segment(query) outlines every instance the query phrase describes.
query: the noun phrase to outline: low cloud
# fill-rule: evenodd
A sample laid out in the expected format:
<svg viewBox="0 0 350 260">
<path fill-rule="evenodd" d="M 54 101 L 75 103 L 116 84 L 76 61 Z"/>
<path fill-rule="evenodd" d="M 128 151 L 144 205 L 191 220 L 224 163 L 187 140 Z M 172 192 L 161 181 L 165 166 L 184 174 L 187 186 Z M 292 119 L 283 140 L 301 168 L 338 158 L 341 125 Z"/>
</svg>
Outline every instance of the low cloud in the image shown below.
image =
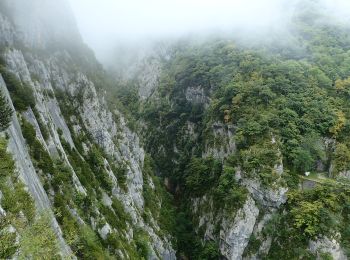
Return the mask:
<svg viewBox="0 0 350 260">
<path fill-rule="evenodd" d="M 176 37 L 192 33 L 225 32 L 239 29 L 250 34 L 258 34 L 265 31 L 274 30 L 282 30 L 286 26 L 295 7 L 301 1 L 295 0 L 69 0 L 76 17 L 80 31 L 86 43 L 96 51 L 98 57 L 102 59 L 109 55 L 111 51 L 116 45 L 141 43 L 146 40 L 155 40 Z M 348 17 L 350 8 L 350 2 L 345 0 L 307 0 L 320 4 L 320 8 L 325 8 L 339 17 Z"/>
</svg>

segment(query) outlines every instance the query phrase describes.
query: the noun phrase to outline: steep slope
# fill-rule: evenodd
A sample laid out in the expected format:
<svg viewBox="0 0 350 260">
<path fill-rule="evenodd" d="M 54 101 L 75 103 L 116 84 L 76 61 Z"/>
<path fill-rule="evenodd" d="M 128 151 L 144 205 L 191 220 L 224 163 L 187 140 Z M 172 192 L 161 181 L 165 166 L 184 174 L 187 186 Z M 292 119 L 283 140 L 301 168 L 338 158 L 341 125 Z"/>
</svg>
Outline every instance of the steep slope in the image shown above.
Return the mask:
<svg viewBox="0 0 350 260">
<path fill-rule="evenodd" d="M 305 259 L 323 258 L 347 259 L 349 252 L 349 187 L 348 171 L 350 164 L 348 136 L 349 114 L 348 90 L 350 41 L 349 36 L 349 27 L 326 13 L 318 11 L 318 1 L 300 5 L 287 33 L 276 37 L 288 37 L 287 43 L 262 41 L 257 44 L 249 44 L 239 39 L 210 39 L 203 43 L 184 41 L 168 46 L 166 54 L 159 52 L 154 53 L 134 66 L 148 72 L 153 84 L 140 73 L 117 93 L 126 106 L 133 99 L 131 108 L 143 123 L 143 138 L 146 144 L 146 150 L 154 157 L 158 173 L 162 175 L 168 188 L 174 193 L 178 207 L 176 231 L 179 258 L 204 259 Z M 136 99 L 140 105 L 135 107 Z"/>
<path fill-rule="evenodd" d="M 256 44 L 230 38 L 218 38 L 201 41 L 184 40 L 176 43 L 157 46 L 141 55 L 140 60 L 118 74 L 121 83 L 117 87 L 95 59 L 93 54 L 83 43 L 65 1 L 31 0 L 0 1 L 0 89 L 14 112 L 10 126 L 0 135 L 0 258 L 146 259 L 289 259 L 347 259 L 350 251 L 350 182 L 349 118 L 350 50 L 349 27 L 320 11 L 315 0 L 300 6 L 287 33 L 276 37 L 289 37 L 282 41 L 260 41 Z M 174 199 L 164 189 L 156 173 L 161 177 Z"/>
<path fill-rule="evenodd" d="M 59 242 L 59 255 L 74 258 L 94 259 L 98 257 L 115 259 L 175 259 L 175 254 L 167 232 L 160 229 L 158 220 L 162 217 L 162 207 L 166 210 L 167 197 L 154 176 L 151 163 L 140 144 L 138 136 L 129 129 L 122 114 L 107 104 L 101 86 L 105 75 L 91 52 L 82 42 L 65 1 L 14 1 L 2 1 L 0 12 L 1 75 L 0 80 L 1 91 L 7 95 L 9 102 L 15 111 L 11 125 L 6 132 L 8 139 L 8 150 L 12 155 L 21 180 L 25 185 L 35 204 L 37 215 L 47 214 Z M 14 221 L 10 223 L 19 237 L 23 235 Z M 16 254 L 20 254 L 24 246 L 20 243 Z M 1 215 L 6 216 L 6 209 Z"/>
</svg>

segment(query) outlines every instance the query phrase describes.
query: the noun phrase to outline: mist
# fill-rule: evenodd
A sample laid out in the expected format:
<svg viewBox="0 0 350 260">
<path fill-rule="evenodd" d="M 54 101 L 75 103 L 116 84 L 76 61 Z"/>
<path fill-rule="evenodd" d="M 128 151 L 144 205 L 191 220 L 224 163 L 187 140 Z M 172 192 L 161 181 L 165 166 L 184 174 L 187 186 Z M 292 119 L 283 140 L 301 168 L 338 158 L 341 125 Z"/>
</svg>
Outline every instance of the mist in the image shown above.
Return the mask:
<svg viewBox="0 0 350 260">
<path fill-rule="evenodd" d="M 284 31 L 287 27 L 296 4 L 309 1 L 291 0 L 127 0 L 69 0 L 77 21 L 79 29 L 85 42 L 94 50 L 98 58 L 103 62 L 107 60 L 116 46 L 133 46 L 142 44 L 146 45 L 150 42 L 165 39 L 172 39 L 194 34 L 201 35 L 213 33 L 229 33 L 233 31 L 243 32 L 247 35 L 261 35 L 268 36 L 270 32 Z M 346 0 L 308 0 L 319 4 L 320 8 L 337 16 L 347 18 L 350 13 L 350 2 Z"/>
</svg>

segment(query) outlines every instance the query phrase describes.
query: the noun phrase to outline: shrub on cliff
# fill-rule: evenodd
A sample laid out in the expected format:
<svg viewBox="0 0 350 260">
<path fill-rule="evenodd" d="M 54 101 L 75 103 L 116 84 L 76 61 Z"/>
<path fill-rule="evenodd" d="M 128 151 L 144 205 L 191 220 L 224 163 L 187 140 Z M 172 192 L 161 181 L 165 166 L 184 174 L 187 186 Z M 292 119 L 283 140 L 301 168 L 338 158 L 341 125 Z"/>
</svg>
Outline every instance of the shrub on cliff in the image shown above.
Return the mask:
<svg viewBox="0 0 350 260">
<path fill-rule="evenodd" d="M 7 101 L 6 97 L 0 92 L 0 132 L 6 130 L 10 124 L 13 112 Z"/>
</svg>

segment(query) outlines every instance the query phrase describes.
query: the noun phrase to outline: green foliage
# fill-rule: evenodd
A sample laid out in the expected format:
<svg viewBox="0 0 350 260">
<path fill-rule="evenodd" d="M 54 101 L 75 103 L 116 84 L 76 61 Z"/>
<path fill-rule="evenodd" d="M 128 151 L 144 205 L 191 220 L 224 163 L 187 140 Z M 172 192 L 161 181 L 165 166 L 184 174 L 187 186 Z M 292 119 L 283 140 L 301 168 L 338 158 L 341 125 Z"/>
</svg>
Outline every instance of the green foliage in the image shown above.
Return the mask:
<svg viewBox="0 0 350 260">
<path fill-rule="evenodd" d="M 196 233 L 191 219 L 191 214 L 186 207 L 181 208 L 176 216 L 176 220 L 175 233 L 177 240 L 177 256 L 182 257 L 186 256 L 192 259 L 200 260 L 203 259 L 219 259 L 221 256 L 219 249 L 218 243 L 213 241 L 205 241 L 203 244 L 200 239 Z"/>
<path fill-rule="evenodd" d="M 119 102 L 121 102 L 123 106 L 129 110 L 134 115 L 138 113 L 139 111 L 140 100 L 138 90 L 135 85 L 122 85 L 117 88 L 116 89 L 116 100 L 117 98 Z M 122 112 L 124 112 L 125 109 L 122 109 Z"/>
<path fill-rule="evenodd" d="M 90 166 L 80 155 L 76 150 L 70 150 L 69 155 L 69 160 L 83 186 L 87 189 L 88 192 L 91 199 L 94 193 L 95 192 L 93 192 L 96 187 L 99 187 L 99 183 L 94 174 Z"/>
<path fill-rule="evenodd" d="M 0 217 L 0 242 L 0 256 L 5 259 L 11 258 L 19 249 L 18 259 L 25 259 L 32 258 L 37 259 L 60 259 L 60 252 L 58 243 L 55 232 L 51 229 L 51 217 L 47 214 L 42 214 L 30 223 L 26 222 L 19 216 L 16 217 L 8 214 L 9 215 Z M 16 232 L 10 231 L 9 230 L 10 225 L 16 229 Z M 19 236 L 19 240 L 17 243 L 17 233 Z"/>
<path fill-rule="evenodd" d="M 41 170 L 44 175 L 42 177 L 45 182 L 45 186 L 52 187 L 55 192 L 54 201 L 53 205 L 56 211 L 56 217 L 63 231 L 65 239 L 70 245 L 77 256 L 86 259 L 94 259 L 102 257 L 104 259 L 112 259 L 108 252 L 106 252 L 97 235 L 87 226 L 82 228 L 67 209 L 67 205 L 75 206 L 73 203 L 83 211 L 82 215 L 88 222 L 91 211 L 92 201 L 96 199 L 94 190 L 99 188 L 101 180 L 101 174 L 107 174 L 104 170 L 103 157 L 97 149 L 90 154 L 87 159 L 91 166 L 73 149 L 61 137 L 61 141 L 67 152 L 69 159 L 79 178 L 89 193 L 87 197 L 75 192 L 73 184 L 71 169 L 61 162 L 54 162 L 46 150 L 35 136 L 35 130 L 30 123 L 23 119 L 22 122 L 22 131 L 30 148 L 30 153 L 37 168 Z M 104 206 L 100 208 L 106 219 L 114 226 L 120 228 L 126 228 L 126 222 L 130 220 L 117 202 L 113 200 L 113 206 L 117 213 L 116 215 L 110 208 Z M 92 169 L 96 170 L 97 180 Z M 102 182 L 105 188 L 106 183 Z"/>
<path fill-rule="evenodd" d="M 326 156 L 325 153 L 325 149 L 321 139 L 317 134 L 313 133 L 309 133 L 309 134 L 304 136 L 301 140 L 301 146 L 295 150 L 294 159 L 293 161 L 294 169 L 301 173 L 308 171 L 315 170 L 315 164 L 316 160 L 325 161 Z"/>
<path fill-rule="evenodd" d="M 349 255 L 350 253 L 350 228 L 348 224 L 350 220 L 350 202 L 346 197 L 347 196 L 349 196 L 349 192 L 342 194 L 342 197 L 345 196 L 344 202 L 343 207 L 343 213 L 342 211 L 343 216 L 343 220 L 341 230 L 341 245 L 344 249 L 347 255 Z"/>
<path fill-rule="evenodd" d="M 120 229 L 125 230 L 127 229 L 128 225 L 131 221 L 131 217 L 130 216 L 125 210 L 124 206 L 115 198 L 113 198 L 112 209 L 108 206 L 100 205 L 99 209 L 106 219 L 106 220 L 112 227 Z"/>
<path fill-rule="evenodd" d="M 53 168 L 54 172 L 52 177 L 51 184 L 55 191 L 59 191 L 60 189 L 60 187 L 65 186 L 72 185 L 73 183 L 72 178 L 72 174 L 71 169 L 67 166 L 63 164 L 57 164 L 55 168 Z"/>
<path fill-rule="evenodd" d="M 8 231 L 9 226 L 11 222 L 8 217 L 1 216 L 0 219 L 0 258 L 3 259 L 8 259 L 12 257 L 18 249 L 19 245 L 17 244 L 16 243 L 16 233 L 12 233 Z"/>
<path fill-rule="evenodd" d="M 80 238 L 76 245 L 78 248 L 77 257 L 83 259 L 113 259 L 103 248 L 95 232 L 90 228 L 87 225 L 81 226 L 78 231 L 78 237 Z"/>
<path fill-rule="evenodd" d="M 311 153 L 306 150 L 302 149 L 303 148 L 298 148 L 295 152 L 295 157 L 293 161 L 293 165 L 294 164 L 296 169 L 300 172 L 304 172 L 309 171 L 313 168 L 314 164 L 315 163 L 313 158 L 312 157 Z"/>
<path fill-rule="evenodd" d="M 347 234 L 348 205 L 350 200 L 350 194 L 348 189 L 337 185 L 331 186 L 320 186 L 312 190 L 302 191 L 295 190 L 289 193 L 287 204 L 281 209 L 283 214 L 274 216 L 265 228 L 265 232 L 274 237 L 271 249 L 269 253 L 268 258 L 276 259 L 280 257 L 284 258 L 303 257 L 310 257 L 310 252 L 306 250 L 309 240 L 322 236 L 332 237 L 338 232 L 342 234 L 342 244 L 345 249 L 348 249 L 350 238 Z"/>
<path fill-rule="evenodd" d="M 0 90 L 0 132 L 1 132 L 7 129 L 11 122 L 13 112 L 11 108 L 8 103 L 7 99 Z"/>
<path fill-rule="evenodd" d="M 177 254 L 180 256 L 186 256 L 191 259 L 195 259 L 200 253 L 201 249 L 201 243 L 198 237 L 195 233 L 193 225 L 188 209 L 182 207 L 176 217 L 176 229 L 177 247 L 178 249 Z"/>
<path fill-rule="evenodd" d="M 235 177 L 235 171 L 233 167 L 228 166 L 224 166 L 223 174 L 219 178 L 218 184 L 214 190 L 215 205 L 219 206 L 227 210 L 238 209 L 242 206 L 246 200 L 247 193 L 246 189 L 241 186 L 236 182 Z"/>
<path fill-rule="evenodd" d="M 127 191 L 127 179 L 128 169 L 125 163 L 122 163 L 118 165 L 113 164 L 112 166 L 112 170 L 118 181 L 119 186 L 125 191 Z"/>
<path fill-rule="evenodd" d="M 16 110 L 20 111 L 24 111 L 29 107 L 35 108 L 35 99 L 31 87 L 23 84 L 19 81 L 15 75 L 5 69 L 5 67 L 0 65 L 0 72 L 6 84 L 7 88 L 10 93 L 12 101 Z"/>
<path fill-rule="evenodd" d="M 46 214 L 36 217 L 34 201 L 27 191 L 24 185 L 17 176 L 15 172 L 14 162 L 11 155 L 6 150 L 7 144 L 4 139 L 0 139 L 0 189 L 2 193 L 1 205 L 7 214 L 0 217 L 0 257 L 5 259 L 12 258 L 13 254 L 19 249 L 19 258 L 22 259 L 32 258 L 59 259 L 59 250 L 56 235 L 51 227 L 51 220 L 50 216 Z M 11 231 L 11 233 L 9 227 L 12 226 L 16 230 L 17 234 Z M 18 233 L 20 238 L 17 244 L 17 235 Z"/>
<path fill-rule="evenodd" d="M 278 157 L 277 153 L 276 148 L 271 142 L 265 142 L 262 144 L 256 144 L 249 146 L 249 148 L 241 150 L 239 156 L 241 166 L 245 173 L 249 176 L 259 176 L 262 180 L 264 184 L 270 183 L 275 179 L 273 167 L 278 163 Z"/>
<path fill-rule="evenodd" d="M 221 253 L 220 255 L 218 244 L 212 241 L 206 241 L 197 259 L 202 259 L 213 260 L 220 259 Z"/>
<path fill-rule="evenodd" d="M 132 221 L 131 217 L 126 211 L 123 205 L 118 199 L 114 198 L 112 200 L 112 205 L 111 205 L 117 217 L 119 223 L 118 226 L 124 229 L 126 228 L 126 224 L 131 222 Z"/>
<path fill-rule="evenodd" d="M 138 255 L 139 255 L 140 259 L 145 260 L 149 258 L 150 251 L 148 237 L 143 231 L 139 230 L 138 229 L 135 233 L 134 238 Z"/>
<path fill-rule="evenodd" d="M 62 228 L 66 240 L 71 241 L 70 244 L 78 258 L 89 259 L 103 258 L 104 259 L 115 259 L 111 256 L 119 255 L 121 253 L 128 255 L 133 259 L 139 259 L 135 243 L 131 244 L 125 237 L 125 232 L 132 223 L 131 217 L 126 211 L 123 204 L 112 195 L 113 184 L 108 172 L 111 169 L 116 176 L 119 185 L 126 190 L 127 172 L 127 165 L 123 163 L 117 164 L 97 145 L 88 133 L 76 108 L 72 106 L 72 101 L 67 93 L 56 91 L 55 95 L 61 106 L 63 107 L 62 112 L 67 122 L 70 122 L 70 117 L 75 116 L 82 127 L 81 133 L 77 136 L 72 128 L 72 125 L 68 124 L 75 147 L 71 147 L 63 137 L 60 130 L 60 138 L 62 145 L 77 176 L 87 192 L 86 196 L 80 193 L 75 192 L 74 187 L 66 181 L 59 184 L 58 187 L 66 192 L 54 195 L 54 206 L 57 211 L 57 218 Z M 96 219 L 98 228 L 100 228 L 107 223 L 117 230 L 110 233 L 106 239 L 102 239 L 97 233 L 92 230 L 90 226 L 84 231 L 79 224 L 67 209 L 66 205 L 76 207 L 80 216 L 89 224 L 92 218 Z M 104 191 L 111 196 L 112 202 L 112 206 L 106 206 L 101 203 Z M 90 150 L 86 151 L 83 147 L 84 142 Z M 87 240 L 83 237 L 87 236 L 91 238 Z M 108 248 L 108 252 L 104 251 Z"/>
<path fill-rule="evenodd" d="M 175 240 L 176 238 L 174 237 L 176 221 L 176 213 L 175 208 L 173 202 L 174 199 L 171 194 L 170 194 L 166 191 L 164 187 L 159 184 L 158 183 L 156 190 L 161 196 L 161 200 L 159 217 L 158 219 L 159 225 L 163 233 L 172 235 L 173 243 L 174 248 L 175 246 Z"/>
<path fill-rule="evenodd" d="M 160 200 L 155 192 L 155 190 L 151 187 L 149 183 L 153 179 L 150 179 L 150 176 L 153 176 L 153 172 L 154 170 L 152 165 L 152 161 L 150 157 L 146 156 L 144 161 L 143 174 L 143 195 L 145 202 L 145 208 L 149 209 L 151 212 L 153 216 L 154 216 L 158 215 L 159 211 Z"/>
<path fill-rule="evenodd" d="M 30 152 L 32 157 L 35 161 L 38 168 L 39 168 L 46 174 L 53 174 L 55 170 L 54 168 L 54 164 L 50 156 L 38 139 L 36 137 L 36 132 L 33 126 L 28 121 L 23 118 L 22 119 L 21 125 L 23 137 L 25 138 L 30 148 Z"/>
<path fill-rule="evenodd" d="M 306 237 L 314 237 L 321 234 L 328 235 L 332 235 L 332 233 L 336 231 L 341 220 L 339 214 L 342 208 L 337 196 L 332 188 L 321 187 L 314 190 L 303 192 L 305 193 L 297 192 L 290 192 L 288 202 L 290 206 L 290 212 L 292 216 L 295 227 L 301 230 Z"/>
<path fill-rule="evenodd" d="M 320 231 L 317 227 L 319 227 L 320 223 L 319 214 L 320 216 L 320 211 L 323 205 L 319 202 L 315 203 L 313 202 L 301 201 L 299 207 L 297 208 L 293 208 L 290 213 L 294 216 L 296 229 L 297 228 L 299 228 L 304 230 L 304 232 L 307 236 L 314 237 L 321 232 Z"/>
<path fill-rule="evenodd" d="M 322 253 L 321 251 L 320 256 L 320 258 L 323 260 L 333 260 L 334 259 L 332 255 L 329 253 Z"/>
<path fill-rule="evenodd" d="M 284 184 L 291 190 L 297 190 L 300 180 L 299 176 L 307 171 L 327 170 L 333 164 L 335 175 L 350 168 L 349 146 L 348 137 L 350 133 L 349 117 L 350 55 L 348 50 L 350 45 L 349 28 L 325 17 L 317 9 L 302 10 L 293 19 L 288 41 L 297 44 L 240 44 L 231 39 L 212 39 L 204 43 L 180 42 L 172 46 L 170 59 L 163 61 L 162 73 L 156 95 L 141 103 L 137 116 L 145 120 L 147 127 L 144 136 L 147 150 L 155 161 L 155 167 L 158 173 L 168 177 L 170 185 L 175 187 L 179 210 L 188 214 L 178 214 L 177 233 L 179 253 L 180 257 L 194 259 L 201 247 L 198 236 L 194 234 L 192 225 L 197 223 L 195 217 L 187 212 L 193 204 L 188 202 L 192 197 L 213 196 L 216 205 L 219 209 L 237 209 L 244 203 L 247 192 L 235 179 L 235 167 L 240 167 L 242 177 L 259 179 L 265 187 L 273 189 Z M 330 191 L 321 190 L 306 192 L 289 198 L 283 214 L 277 217 L 268 229 L 276 235 L 268 259 L 306 259 L 314 257 L 307 249 L 308 240 L 320 235 L 333 236 L 332 230 L 345 230 L 347 204 L 343 192 L 331 187 L 324 187 Z M 220 152 L 227 147 L 220 139 L 220 134 L 231 128 L 236 147 L 234 164 L 229 164 L 223 160 L 221 169 L 208 159 L 201 159 L 215 147 Z M 189 89 L 200 85 L 209 104 L 194 104 L 185 98 Z M 280 164 L 282 159 L 284 171 L 281 177 L 276 171 L 275 166 Z M 343 245 L 348 243 L 349 231 L 345 232 Z M 331 193 L 341 196 L 341 202 L 332 198 Z M 251 240 L 254 251 L 260 242 Z M 146 188 L 145 196 L 152 198 L 150 190 Z"/>
<path fill-rule="evenodd" d="M 248 245 L 245 249 L 243 255 L 245 256 L 249 256 L 250 253 L 254 253 L 258 252 L 259 249 L 261 245 L 261 241 L 258 238 L 257 239 L 253 233 L 250 237 Z"/>
<path fill-rule="evenodd" d="M 21 124 L 23 137 L 25 138 L 27 142 L 30 147 L 34 145 L 36 138 L 36 132 L 34 128 L 27 120 L 23 119 Z"/>
<path fill-rule="evenodd" d="M 113 186 L 112 181 L 111 181 L 107 172 L 104 167 L 104 158 L 101 152 L 97 147 L 93 147 L 90 151 L 88 157 L 88 161 L 91 167 L 94 174 L 104 189 L 111 193 Z"/>
<path fill-rule="evenodd" d="M 32 221 L 33 220 L 35 215 L 35 211 L 34 202 L 32 198 L 27 192 L 24 188 L 24 184 L 20 182 L 17 182 L 14 187 L 13 190 L 9 188 L 3 187 L 2 190 L 4 197 L 2 201 L 2 206 L 4 210 L 9 212 L 17 216 L 19 216 L 22 211 L 24 215 L 28 221 Z"/>
<path fill-rule="evenodd" d="M 31 258 L 35 259 L 39 258 L 44 259 L 60 259 L 59 249 L 59 245 L 56 236 L 55 232 L 51 229 L 51 220 L 49 215 L 41 215 L 35 222 L 29 226 L 21 233 L 20 244 L 20 259 L 26 259 Z"/>
<path fill-rule="evenodd" d="M 202 158 L 192 158 L 192 159 L 185 173 L 185 181 L 186 179 L 185 185 L 187 190 L 191 192 L 192 195 L 197 196 L 203 195 L 206 192 L 217 184 L 219 178 L 222 171 L 222 164 L 218 161 L 212 158 L 200 159 Z"/>
<path fill-rule="evenodd" d="M 336 174 L 349 170 L 350 164 L 350 151 L 346 144 L 342 143 L 337 143 L 334 155 L 334 160 L 335 172 Z"/>
<path fill-rule="evenodd" d="M 7 152 L 6 147 L 7 149 L 7 143 L 5 139 L 4 138 L 0 138 L 0 176 L 1 182 L 3 185 L 7 177 L 13 176 L 13 174 L 15 167 L 14 162 L 11 155 Z"/>
<path fill-rule="evenodd" d="M 67 242 L 70 246 L 77 257 L 83 259 L 113 259 L 105 249 L 96 233 L 87 225 L 82 225 L 78 224 L 76 220 L 70 213 L 67 209 L 66 206 L 65 198 L 61 196 L 55 196 L 55 200 L 54 205 L 56 209 L 56 217 L 63 231 L 64 237 Z"/>
<path fill-rule="evenodd" d="M 90 63 L 92 54 L 85 49 L 68 48 L 68 53 L 78 52 L 73 59 L 77 64 L 69 64 L 71 70 L 76 70 L 77 65 L 81 64 L 85 72 L 98 88 L 107 88 L 112 92 L 108 97 L 109 104 L 117 102 L 123 112 L 130 111 L 146 122 L 145 139 L 147 150 L 156 161 L 146 157 L 143 171 L 145 208 L 144 217 L 149 219 L 150 213 L 159 222 L 162 230 L 172 231 L 176 234 L 179 258 L 200 259 L 220 259 L 217 243 L 208 241 L 204 243 L 194 229 L 195 217 L 190 212 L 190 198 L 208 195 L 213 198 L 215 207 L 231 213 L 242 206 L 247 196 L 247 191 L 236 181 L 235 169 L 240 166 L 242 178 L 257 178 L 267 187 L 273 184 L 275 189 L 276 180 L 283 180 L 290 190 L 288 201 L 264 229 L 273 239 L 268 259 L 308 259 L 315 257 L 306 249 L 309 240 L 324 235 L 331 237 L 337 232 L 341 232 L 341 243 L 344 248 L 350 248 L 349 213 L 349 192 L 341 185 L 336 187 L 324 186 L 308 191 L 296 191 L 299 181 L 298 174 L 316 170 L 316 163 L 322 162 L 326 166 L 335 165 L 335 175 L 349 169 L 350 161 L 348 137 L 350 133 L 349 115 L 350 57 L 349 51 L 350 41 L 348 28 L 328 23 L 320 23 L 315 15 L 306 11 L 293 18 L 291 40 L 301 46 L 300 50 L 294 46 L 261 46 L 243 47 L 230 40 L 213 40 L 201 44 L 181 43 L 173 47 L 171 58 L 164 61 L 156 97 L 145 101 L 139 101 L 137 86 L 133 82 L 116 90 L 98 65 Z M 73 136 L 76 149 L 60 138 L 70 163 L 87 192 L 87 197 L 74 191 L 71 170 L 62 163 L 53 161 L 35 136 L 35 129 L 27 122 L 23 121 L 23 131 L 36 167 L 42 175 L 47 188 L 55 190 L 54 203 L 58 220 L 67 239 L 79 258 L 85 259 L 110 258 L 103 248 L 107 248 L 114 253 L 117 248 L 128 248 L 120 235 L 112 234 L 103 243 L 89 226 L 79 226 L 67 207 L 78 208 L 87 224 L 95 214 L 94 206 L 98 205 L 99 212 L 112 226 L 125 230 L 131 221 L 122 204 L 114 198 L 111 207 L 96 204 L 105 190 L 110 195 L 113 187 L 106 168 L 106 156 L 96 144 L 86 155 L 82 143 L 93 144 L 89 135 Z M 236 147 L 234 162 L 203 157 L 213 144 L 225 149 L 224 141 L 213 134 L 214 122 L 222 122 L 223 127 L 217 132 L 231 127 L 235 140 Z M 14 184 L 10 187 L 1 187 L 4 197 L 2 203 L 8 212 L 17 215 L 21 212 L 29 219 L 33 219 L 33 210 L 21 201 L 28 200 L 21 185 L 12 180 Z M 24 85 L 12 74 L 0 68 L 18 112 L 35 106 L 34 97 L 29 87 Z M 148 236 L 141 232 L 135 232 L 136 255 L 130 254 L 133 258 L 147 258 L 149 254 Z M 116 165 L 109 163 L 122 189 L 127 192 L 127 168 L 124 164 Z M 0 149 L 0 177 L 6 179 L 13 170 L 13 164 L 6 153 Z M 177 217 L 171 204 L 172 198 L 162 187 L 155 173 L 169 177 L 169 189 L 176 190 Z M 201 86 L 208 104 L 191 102 L 186 97 L 187 89 Z M 0 257 L 9 257 L 16 249 L 10 245 L 13 235 L 0 233 L 6 246 Z M 76 113 L 76 107 L 67 105 L 69 101 L 62 93 L 56 96 L 65 101 L 63 112 L 67 120 Z M 47 139 L 48 134 L 38 112 L 34 110 L 42 135 Z M 256 251 L 261 241 L 252 235 L 248 250 Z M 277 174 L 275 168 L 282 158 L 285 172 L 282 177 Z M 330 138 L 336 140 L 336 147 L 326 147 L 325 141 Z M 79 101 L 84 95 L 83 88 L 76 97 Z M 62 137 L 62 129 L 57 131 Z"/>
<path fill-rule="evenodd" d="M 166 232 L 173 235 L 175 233 L 176 217 L 175 210 L 173 204 L 172 205 L 173 200 L 172 196 L 166 191 L 164 187 L 161 183 L 159 177 L 154 175 L 155 170 L 155 166 L 154 162 L 150 156 L 147 153 L 144 160 L 144 166 L 142 171 L 143 175 L 143 195 L 145 203 L 145 211 L 143 215 L 147 223 L 148 212 L 150 212 L 152 215 L 158 222 L 162 232 Z M 150 187 L 150 182 L 153 182 L 154 187 Z"/>
<path fill-rule="evenodd" d="M 33 112 L 34 114 L 40 129 L 40 131 L 45 141 L 47 141 L 49 137 L 49 132 L 47 128 L 44 124 L 37 109 L 33 108 Z"/>
<path fill-rule="evenodd" d="M 25 189 L 24 184 L 19 181 L 18 177 L 15 173 L 15 169 L 14 162 L 11 155 L 6 151 L 7 143 L 2 139 L 0 139 L 0 189 L 3 195 L 1 202 L 2 207 L 5 211 L 17 216 L 21 215 L 22 212 L 29 223 L 34 220 L 35 212 L 34 202 L 32 198 Z M 12 182 L 11 186 L 9 185 L 8 181 Z"/>
</svg>

